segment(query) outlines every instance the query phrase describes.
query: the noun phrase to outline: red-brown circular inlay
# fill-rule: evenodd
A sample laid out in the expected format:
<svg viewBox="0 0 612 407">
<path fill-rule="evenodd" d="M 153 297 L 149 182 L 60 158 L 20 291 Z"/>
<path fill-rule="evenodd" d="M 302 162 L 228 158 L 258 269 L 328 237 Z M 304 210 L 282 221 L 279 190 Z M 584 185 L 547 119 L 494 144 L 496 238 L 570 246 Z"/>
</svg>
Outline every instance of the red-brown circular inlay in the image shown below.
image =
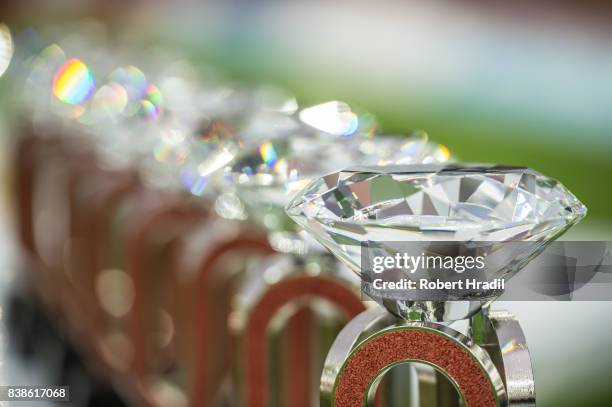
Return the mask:
<svg viewBox="0 0 612 407">
<path fill-rule="evenodd" d="M 432 331 L 410 328 L 393 330 L 379 335 L 366 342 L 355 350 L 340 373 L 335 391 L 334 402 L 335 407 L 352 407 L 364 405 L 370 384 L 382 370 L 398 362 L 414 360 L 428 362 L 440 369 L 456 382 L 465 401 L 467 407 L 491 407 L 496 406 L 496 400 L 492 386 L 482 368 L 462 346 L 448 338 Z"/>
</svg>

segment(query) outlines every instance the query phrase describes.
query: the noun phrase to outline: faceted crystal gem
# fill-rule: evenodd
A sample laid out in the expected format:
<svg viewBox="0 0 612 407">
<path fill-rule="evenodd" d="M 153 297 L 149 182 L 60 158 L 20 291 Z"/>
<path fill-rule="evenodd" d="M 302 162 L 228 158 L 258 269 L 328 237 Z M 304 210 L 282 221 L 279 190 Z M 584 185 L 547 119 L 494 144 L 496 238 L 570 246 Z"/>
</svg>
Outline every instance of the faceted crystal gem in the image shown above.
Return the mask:
<svg viewBox="0 0 612 407">
<path fill-rule="evenodd" d="M 527 261 L 545 244 L 558 236 L 585 215 L 587 209 L 562 184 L 529 168 L 463 164 L 459 165 L 415 165 L 360 167 L 337 172 L 315 179 L 299 193 L 287 206 L 287 214 L 356 272 L 360 273 L 360 246 L 362 242 L 437 241 L 461 242 L 474 241 L 494 242 L 521 241 L 536 242 L 524 256 Z M 498 270 L 499 273 L 519 271 L 515 264 L 524 264 L 517 259 L 512 270 Z"/>
</svg>

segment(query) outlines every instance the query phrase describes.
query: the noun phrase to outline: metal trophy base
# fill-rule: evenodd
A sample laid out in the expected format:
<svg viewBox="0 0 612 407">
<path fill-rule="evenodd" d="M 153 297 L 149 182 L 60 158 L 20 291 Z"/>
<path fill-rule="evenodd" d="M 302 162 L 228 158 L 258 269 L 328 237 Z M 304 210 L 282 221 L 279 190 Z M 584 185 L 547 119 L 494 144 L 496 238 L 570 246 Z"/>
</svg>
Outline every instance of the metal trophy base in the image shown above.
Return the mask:
<svg viewBox="0 0 612 407">
<path fill-rule="evenodd" d="M 535 390 L 530 357 L 521 328 L 515 318 L 506 312 L 490 311 L 485 309 L 471 319 L 468 335 L 441 323 L 400 321 L 381 308 L 375 308 L 364 312 L 352 320 L 340 333 L 329 351 L 321 381 L 321 407 L 346 407 L 360 405 L 385 405 L 377 391 L 384 375 L 396 366 L 407 363 L 418 364 L 421 368 L 413 369 L 413 374 L 405 374 L 404 379 L 409 383 L 400 383 L 401 387 L 409 388 L 405 401 L 411 406 L 458 406 L 481 407 L 506 406 L 535 406 Z M 450 382 L 453 386 L 445 386 L 443 382 Z"/>
</svg>

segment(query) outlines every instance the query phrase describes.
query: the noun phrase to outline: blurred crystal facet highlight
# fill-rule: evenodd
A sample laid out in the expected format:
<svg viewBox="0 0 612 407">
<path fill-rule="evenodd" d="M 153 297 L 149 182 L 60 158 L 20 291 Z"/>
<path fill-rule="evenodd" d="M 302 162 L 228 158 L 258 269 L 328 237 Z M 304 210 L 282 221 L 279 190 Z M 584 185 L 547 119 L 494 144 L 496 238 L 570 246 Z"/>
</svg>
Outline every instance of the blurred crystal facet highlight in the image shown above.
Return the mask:
<svg viewBox="0 0 612 407">
<path fill-rule="evenodd" d="M 11 33 L 8 27 L 4 24 L 0 24 L 0 78 L 4 73 L 10 64 L 13 54 L 14 48 Z"/>
</svg>

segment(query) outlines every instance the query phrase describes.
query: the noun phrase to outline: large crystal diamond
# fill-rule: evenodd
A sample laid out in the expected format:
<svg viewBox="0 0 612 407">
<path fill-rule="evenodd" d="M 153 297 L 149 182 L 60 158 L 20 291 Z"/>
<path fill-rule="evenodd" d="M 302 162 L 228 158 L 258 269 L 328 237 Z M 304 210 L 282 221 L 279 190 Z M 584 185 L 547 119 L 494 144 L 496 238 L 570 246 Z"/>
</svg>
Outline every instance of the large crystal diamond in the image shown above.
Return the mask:
<svg viewBox="0 0 612 407">
<path fill-rule="evenodd" d="M 494 273 L 508 277 L 519 270 L 549 242 L 553 240 L 586 214 L 586 208 L 560 183 L 529 168 L 463 164 L 459 165 L 411 165 L 360 167 L 337 172 L 314 180 L 299 193 L 287 206 L 287 213 L 349 267 L 359 274 L 361 270 L 361 243 L 383 244 L 382 250 L 393 254 L 393 248 L 384 246 L 384 242 L 420 241 L 425 242 L 490 242 L 491 247 L 497 242 L 532 242 Z M 392 301 L 392 311 L 398 313 L 411 312 L 424 304 L 400 303 Z M 387 307 L 390 298 L 381 298 Z"/>
</svg>

